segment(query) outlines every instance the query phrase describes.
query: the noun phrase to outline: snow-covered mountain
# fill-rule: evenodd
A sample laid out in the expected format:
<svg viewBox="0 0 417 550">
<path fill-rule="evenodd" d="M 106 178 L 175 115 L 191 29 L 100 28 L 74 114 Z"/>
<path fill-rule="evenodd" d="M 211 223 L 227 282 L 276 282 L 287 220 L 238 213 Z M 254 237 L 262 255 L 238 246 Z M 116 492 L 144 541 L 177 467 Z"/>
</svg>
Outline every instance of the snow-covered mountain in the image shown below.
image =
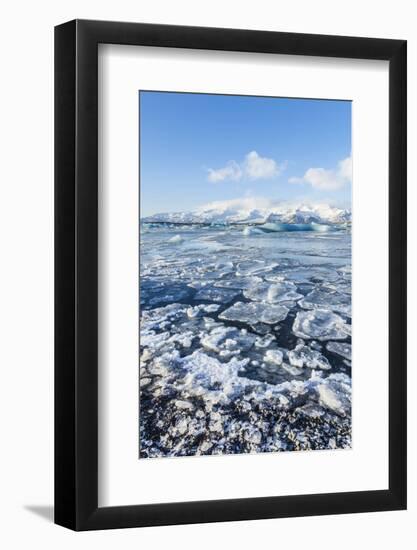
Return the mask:
<svg viewBox="0 0 417 550">
<path fill-rule="evenodd" d="M 254 223 L 265 223 L 269 222 L 282 223 L 299 223 L 306 224 L 310 223 L 339 224 L 351 221 L 351 211 L 330 206 L 326 204 L 302 204 L 296 205 L 283 203 L 278 205 L 252 209 L 239 206 L 221 205 L 214 207 L 204 207 L 189 211 L 160 213 L 141 219 L 146 223 L 155 223 L 159 222 L 172 223 Z"/>
</svg>

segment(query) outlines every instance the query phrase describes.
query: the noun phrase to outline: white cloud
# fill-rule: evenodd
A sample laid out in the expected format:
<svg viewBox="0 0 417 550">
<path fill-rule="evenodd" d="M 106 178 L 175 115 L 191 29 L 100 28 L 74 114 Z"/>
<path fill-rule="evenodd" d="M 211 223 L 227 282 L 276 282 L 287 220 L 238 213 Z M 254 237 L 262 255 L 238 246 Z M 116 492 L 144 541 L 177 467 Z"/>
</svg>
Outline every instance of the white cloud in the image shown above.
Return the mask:
<svg viewBox="0 0 417 550">
<path fill-rule="evenodd" d="M 245 157 L 244 161 L 240 164 L 233 160 L 229 161 L 224 168 L 216 169 L 208 169 L 208 181 L 212 182 L 231 181 L 238 181 L 244 178 L 252 180 L 269 179 L 279 175 L 286 167 L 286 162 L 279 164 L 272 158 L 262 157 L 255 151 L 250 151 Z"/>
<path fill-rule="evenodd" d="M 214 169 L 208 169 L 208 181 L 216 183 L 221 181 L 228 180 L 237 181 L 241 179 L 242 175 L 242 171 L 238 163 L 234 161 L 229 161 L 225 167 L 216 170 Z"/>
<path fill-rule="evenodd" d="M 303 177 L 294 177 L 289 179 L 289 183 L 305 183 L 309 184 L 315 189 L 328 191 L 337 190 L 341 188 L 351 181 L 352 177 L 352 160 L 351 156 L 340 161 L 336 169 L 330 170 L 322 168 L 309 168 L 305 173 Z"/>
<path fill-rule="evenodd" d="M 279 175 L 281 169 L 278 165 L 274 159 L 270 158 L 262 157 L 255 151 L 251 151 L 246 155 L 244 163 L 244 171 L 248 178 L 253 179 L 268 179 L 273 177 Z"/>
<path fill-rule="evenodd" d="M 338 167 L 340 177 L 344 178 L 347 182 L 352 180 L 352 157 L 350 156 L 345 159 L 339 162 Z"/>
</svg>

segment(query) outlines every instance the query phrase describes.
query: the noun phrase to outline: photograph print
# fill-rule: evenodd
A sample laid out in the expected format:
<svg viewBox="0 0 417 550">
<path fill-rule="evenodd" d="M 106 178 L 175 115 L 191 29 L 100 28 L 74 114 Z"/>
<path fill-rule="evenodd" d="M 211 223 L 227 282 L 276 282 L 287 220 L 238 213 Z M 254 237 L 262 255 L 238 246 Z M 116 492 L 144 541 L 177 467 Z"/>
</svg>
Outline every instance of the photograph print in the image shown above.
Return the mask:
<svg viewBox="0 0 417 550">
<path fill-rule="evenodd" d="M 139 91 L 139 187 L 140 191 L 139 252 L 139 458 L 186 457 L 256 453 L 350 449 L 352 441 L 351 410 L 351 249 L 352 209 L 351 102 L 331 99 L 308 99 L 148 91 Z"/>
</svg>

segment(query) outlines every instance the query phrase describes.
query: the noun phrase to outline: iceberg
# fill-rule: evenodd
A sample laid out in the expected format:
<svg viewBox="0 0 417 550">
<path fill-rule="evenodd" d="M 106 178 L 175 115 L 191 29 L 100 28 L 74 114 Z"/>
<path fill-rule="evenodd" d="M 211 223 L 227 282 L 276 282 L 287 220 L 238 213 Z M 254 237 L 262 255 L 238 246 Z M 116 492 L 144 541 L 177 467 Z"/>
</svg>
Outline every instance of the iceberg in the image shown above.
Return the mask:
<svg viewBox="0 0 417 550">
<path fill-rule="evenodd" d="M 333 228 L 329 225 L 314 223 L 274 223 L 268 222 L 258 226 L 262 231 L 271 233 L 280 232 L 308 231 L 325 232 L 329 231 Z"/>
</svg>

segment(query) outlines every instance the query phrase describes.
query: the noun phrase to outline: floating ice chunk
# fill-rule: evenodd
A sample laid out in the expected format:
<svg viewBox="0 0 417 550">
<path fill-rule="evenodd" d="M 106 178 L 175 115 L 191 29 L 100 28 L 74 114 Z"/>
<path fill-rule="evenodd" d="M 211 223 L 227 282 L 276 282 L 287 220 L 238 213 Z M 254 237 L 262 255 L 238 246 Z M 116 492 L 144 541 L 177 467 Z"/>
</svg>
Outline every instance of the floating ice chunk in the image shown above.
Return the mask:
<svg viewBox="0 0 417 550">
<path fill-rule="evenodd" d="M 269 304 L 260 302 L 253 302 L 249 303 L 237 302 L 232 306 L 223 312 L 219 316 L 220 319 L 235 321 L 252 324 L 257 322 L 269 324 L 275 324 L 284 320 L 285 320 L 289 310 L 285 306 Z"/>
<path fill-rule="evenodd" d="M 208 305 L 202 304 L 193 307 L 192 306 L 187 309 L 187 316 L 191 319 L 204 316 L 205 313 L 213 313 L 217 312 L 220 307 L 219 305 L 215 304 L 210 304 Z"/>
<path fill-rule="evenodd" d="M 193 410 L 194 408 L 194 406 L 189 401 L 181 400 L 176 400 L 174 404 L 177 409 L 186 410 Z"/>
<path fill-rule="evenodd" d="M 283 361 L 283 353 L 279 350 L 268 350 L 265 355 L 265 361 L 276 364 L 277 365 L 281 365 Z"/>
<path fill-rule="evenodd" d="M 323 282 L 322 285 L 323 288 L 329 291 L 337 292 L 342 293 L 346 295 L 349 295 L 349 300 L 350 298 L 352 288 L 351 285 L 351 281 L 343 279 L 338 279 L 337 281 L 333 282 Z"/>
<path fill-rule="evenodd" d="M 177 234 L 169 239 L 168 242 L 174 244 L 179 244 L 183 242 L 185 240 L 181 236 Z"/>
<path fill-rule="evenodd" d="M 293 331 L 295 335 L 306 339 L 329 340 L 343 340 L 350 334 L 351 328 L 340 316 L 330 311 L 322 309 L 313 309 L 315 310 L 303 311 L 298 312 L 295 320 L 293 324 Z"/>
<path fill-rule="evenodd" d="M 309 345 L 310 345 L 311 348 L 320 351 L 322 349 L 322 345 L 317 342 L 313 340 L 314 341 L 311 341 Z"/>
<path fill-rule="evenodd" d="M 234 279 L 226 279 L 214 282 L 214 286 L 216 287 L 236 289 L 245 289 L 250 288 L 257 284 L 262 282 L 262 278 L 255 276 L 250 277 L 242 277 Z"/>
<path fill-rule="evenodd" d="M 182 417 L 180 418 L 179 418 L 174 426 L 173 433 L 174 437 L 176 435 L 183 435 L 187 432 L 188 428 L 188 423 L 187 418 Z"/>
<path fill-rule="evenodd" d="M 195 394 L 197 385 L 203 390 L 212 390 L 211 393 L 214 393 L 213 388 L 220 387 L 218 398 L 227 401 L 227 397 L 241 387 L 253 383 L 249 380 L 238 376 L 239 372 L 249 361 L 249 359 L 239 360 L 234 357 L 227 363 L 222 363 L 217 359 L 208 355 L 200 350 L 194 351 L 194 353 L 179 360 L 180 364 L 188 371 L 184 378 L 184 387 L 193 388 Z M 205 392 L 197 392 L 203 395 Z"/>
<path fill-rule="evenodd" d="M 167 325 L 184 317 L 187 307 L 182 304 L 175 303 L 166 306 L 157 308 L 150 310 L 146 310 L 142 311 L 141 324 L 142 325 L 146 324 L 146 328 L 151 329 L 162 328 Z"/>
<path fill-rule="evenodd" d="M 190 241 L 185 242 L 182 249 L 197 253 L 208 254 L 216 253 L 226 251 L 230 248 L 228 245 L 214 241 L 208 240 L 203 238 L 198 240 Z"/>
<path fill-rule="evenodd" d="M 177 343 L 181 346 L 185 348 L 189 348 L 192 344 L 192 340 L 194 339 L 195 335 L 196 334 L 191 331 L 186 331 L 179 333 L 175 333 L 168 339 L 168 343 Z"/>
<path fill-rule="evenodd" d="M 287 282 L 279 282 L 274 284 L 262 283 L 255 285 L 248 289 L 244 290 L 243 294 L 247 298 L 256 301 L 265 301 L 271 303 L 286 302 L 301 299 L 302 295 L 296 292 L 296 287 L 293 283 Z"/>
<path fill-rule="evenodd" d="M 304 297 L 299 303 L 300 306 L 306 309 L 321 309 L 323 308 L 342 313 L 351 316 L 351 298 L 349 295 L 338 292 L 330 292 L 320 289 L 315 289 Z"/>
<path fill-rule="evenodd" d="M 144 347 L 148 347 L 154 350 L 158 350 L 166 344 L 170 336 L 170 332 L 162 332 L 158 334 L 151 330 L 147 331 L 142 329 L 140 337 L 140 345 Z"/>
<path fill-rule="evenodd" d="M 240 292 L 231 289 L 227 289 L 208 287 L 206 287 L 201 289 L 196 293 L 195 298 L 197 300 L 204 300 L 216 302 L 221 303 L 227 303 L 233 300 Z"/>
<path fill-rule="evenodd" d="M 256 337 L 255 343 L 255 347 L 260 348 L 265 348 L 269 347 L 271 343 L 275 340 L 275 337 L 271 334 L 267 333 L 265 336 L 261 337 Z"/>
<path fill-rule="evenodd" d="M 275 263 L 267 263 L 262 260 L 245 260 L 239 263 L 238 262 L 236 273 L 239 276 L 255 275 L 261 273 L 270 271 L 279 264 Z"/>
<path fill-rule="evenodd" d="M 242 234 L 245 236 L 250 236 L 263 233 L 263 231 L 255 227 L 247 226 L 243 229 Z"/>
<path fill-rule="evenodd" d="M 351 406 L 351 381 L 350 377 L 342 373 L 337 373 L 331 375 L 321 383 L 316 386 L 316 391 L 321 405 L 341 416 L 346 416 L 350 414 Z"/>
<path fill-rule="evenodd" d="M 175 344 L 185 348 L 189 348 L 195 335 L 192 331 L 186 331 L 179 333 L 170 334 L 169 332 L 156 333 L 152 330 L 141 330 L 140 339 L 140 343 L 141 347 L 146 348 L 142 356 L 142 360 L 146 361 L 160 351 L 168 351 L 172 350 Z"/>
<path fill-rule="evenodd" d="M 320 404 L 325 407 L 345 417 L 347 410 L 346 412 L 347 406 L 350 408 L 350 402 L 333 387 L 328 384 L 320 384 L 317 388 Z"/>
<path fill-rule="evenodd" d="M 256 446 L 260 444 L 262 440 L 262 434 L 260 430 L 256 428 L 255 428 L 249 424 L 245 426 L 245 429 L 243 433 L 243 436 L 246 441 L 252 445 Z"/>
<path fill-rule="evenodd" d="M 265 279 L 266 281 L 274 283 L 281 283 L 285 280 L 285 276 L 284 275 L 272 274 L 265 277 Z"/>
<path fill-rule="evenodd" d="M 334 342 L 330 341 L 332 342 L 328 342 L 326 346 L 327 350 L 331 352 L 341 356 L 346 359 L 350 361 L 351 359 L 351 345 L 347 343 L 339 342 Z"/>
<path fill-rule="evenodd" d="M 296 409 L 296 412 L 302 413 L 304 415 L 310 418 L 317 419 L 323 416 L 324 414 L 324 410 L 319 406 L 313 403 L 308 403 L 303 406 Z"/>
<path fill-rule="evenodd" d="M 203 347 L 211 351 L 220 353 L 224 356 L 232 355 L 235 352 L 239 353 L 242 351 L 246 351 L 252 347 L 257 337 L 244 330 L 240 330 L 234 327 L 219 326 L 210 331 L 210 333 L 202 335 L 200 340 Z"/>
<path fill-rule="evenodd" d="M 345 265 L 345 266 L 338 268 L 338 272 L 339 272 L 344 276 L 347 278 L 350 278 L 352 273 L 352 269 L 351 265 Z"/>
<path fill-rule="evenodd" d="M 312 349 L 307 346 L 302 344 L 298 344 L 294 349 L 288 352 L 288 358 L 291 364 L 297 367 L 307 367 L 313 369 L 319 368 L 325 370 L 332 368 L 327 358 L 318 351 Z"/>
<path fill-rule="evenodd" d="M 170 370 L 172 366 L 177 362 L 179 358 L 179 354 L 178 350 L 172 350 L 174 351 L 164 353 L 160 356 L 156 357 L 148 367 L 149 373 L 153 375 L 162 376 L 168 379 L 170 375 Z"/>
<path fill-rule="evenodd" d="M 317 232 L 327 232 L 331 230 L 331 226 L 312 222 L 310 223 L 276 223 L 268 222 L 261 225 L 262 230 L 268 233 L 283 232 L 308 232 L 312 231 Z"/>
<path fill-rule="evenodd" d="M 281 367 L 287 372 L 293 376 L 298 376 L 302 374 L 303 370 L 292 365 L 290 365 L 286 363 L 282 363 Z"/>
<path fill-rule="evenodd" d="M 253 323 L 249 323 L 252 330 L 256 333 L 263 335 L 268 335 L 271 331 L 271 326 L 263 323 L 257 322 Z"/>
</svg>

